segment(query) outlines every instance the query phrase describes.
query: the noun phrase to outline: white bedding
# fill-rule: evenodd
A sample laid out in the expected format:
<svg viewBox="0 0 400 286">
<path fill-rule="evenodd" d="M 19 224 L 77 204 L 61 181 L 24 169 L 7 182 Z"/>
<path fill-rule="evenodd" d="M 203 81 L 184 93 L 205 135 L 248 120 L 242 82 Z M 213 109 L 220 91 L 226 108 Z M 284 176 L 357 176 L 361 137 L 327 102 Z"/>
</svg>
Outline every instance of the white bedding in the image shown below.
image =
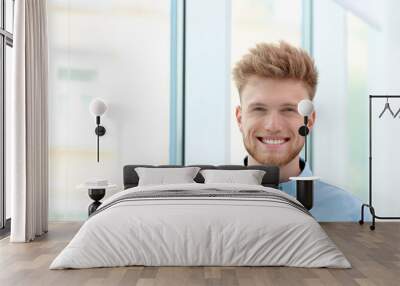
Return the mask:
<svg viewBox="0 0 400 286">
<path fill-rule="evenodd" d="M 156 266 L 192 266 L 196 265 L 241 266 L 281 266 L 351 268 L 350 264 L 313 217 L 288 204 L 254 198 L 207 198 L 188 197 L 184 198 L 158 198 L 139 200 L 123 201 L 104 209 L 87 220 L 72 240 L 50 265 L 50 269 L 103 267 L 135 265 Z M 295 199 L 278 190 L 261 186 L 232 184 L 202 184 L 193 183 L 189 184 L 149 186 L 137 187 L 120 192 L 105 200 L 100 208 L 120 197 L 132 192 L 163 190 L 201 190 L 205 188 L 216 188 L 229 191 L 236 190 L 262 190 L 282 196 L 298 203 Z"/>
</svg>

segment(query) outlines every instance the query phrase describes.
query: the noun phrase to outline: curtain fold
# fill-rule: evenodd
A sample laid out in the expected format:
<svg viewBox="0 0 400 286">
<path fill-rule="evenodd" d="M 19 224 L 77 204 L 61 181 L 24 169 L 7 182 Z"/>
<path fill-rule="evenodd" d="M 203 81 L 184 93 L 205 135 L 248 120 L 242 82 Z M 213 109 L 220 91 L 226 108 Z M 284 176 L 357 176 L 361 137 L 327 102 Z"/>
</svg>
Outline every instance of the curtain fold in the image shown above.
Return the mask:
<svg viewBox="0 0 400 286">
<path fill-rule="evenodd" d="M 48 231 L 48 114 L 47 109 L 48 87 L 48 54 L 46 0 L 21 0 L 15 2 L 14 35 L 14 43 L 13 54 L 14 58 L 13 89 L 11 101 L 10 124 L 11 145 L 9 149 L 11 153 L 9 165 L 10 169 L 11 205 L 11 242 L 28 242 Z"/>
</svg>

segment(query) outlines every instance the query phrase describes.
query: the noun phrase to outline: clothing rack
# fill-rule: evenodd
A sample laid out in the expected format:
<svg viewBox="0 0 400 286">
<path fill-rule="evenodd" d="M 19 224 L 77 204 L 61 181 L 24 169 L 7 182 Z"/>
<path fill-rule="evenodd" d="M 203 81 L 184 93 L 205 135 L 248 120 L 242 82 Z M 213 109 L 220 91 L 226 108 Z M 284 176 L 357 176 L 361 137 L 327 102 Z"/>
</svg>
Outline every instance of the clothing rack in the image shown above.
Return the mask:
<svg viewBox="0 0 400 286">
<path fill-rule="evenodd" d="M 394 98 L 400 98 L 400 95 L 369 95 L 369 203 L 367 204 L 363 204 L 361 208 L 361 219 L 359 220 L 359 224 L 363 225 L 364 221 L 364 207 L 368 207 L 372 216 L 372 224 L 370 225 L 370 229 L 373 230 L 375 229 L 375 220 L 376 218 L 384 220 L 387 220 L 400 219 L 400 217 L 384 217 L 376 215 L 375 209 L 374 209 L 372 201 L 372 100 L 375 98 L 387 98 L 385 99 Z M 396 117 L 397 115 L 399 113 L 396 113 Z"/>
</svg>

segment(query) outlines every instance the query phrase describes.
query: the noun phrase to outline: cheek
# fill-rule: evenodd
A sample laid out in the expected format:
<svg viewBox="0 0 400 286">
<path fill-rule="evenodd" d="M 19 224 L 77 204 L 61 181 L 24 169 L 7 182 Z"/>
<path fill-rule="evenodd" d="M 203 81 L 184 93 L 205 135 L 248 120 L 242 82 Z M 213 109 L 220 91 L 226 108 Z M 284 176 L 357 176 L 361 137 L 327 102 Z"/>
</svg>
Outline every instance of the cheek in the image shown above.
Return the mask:
<svg viewBox="0 0 400 286">
<path fill-rule="evenodd" d="M 262 124 L 261 124 L 260 120 L 256 120 L 252 118 L 250 120 L 250 118 L 243 121 L 242 122 L 242 129 L 243 133 L 247 134 L 252 133 L 253 133 L 260 128 L 261 128 Z"/>
</svg>

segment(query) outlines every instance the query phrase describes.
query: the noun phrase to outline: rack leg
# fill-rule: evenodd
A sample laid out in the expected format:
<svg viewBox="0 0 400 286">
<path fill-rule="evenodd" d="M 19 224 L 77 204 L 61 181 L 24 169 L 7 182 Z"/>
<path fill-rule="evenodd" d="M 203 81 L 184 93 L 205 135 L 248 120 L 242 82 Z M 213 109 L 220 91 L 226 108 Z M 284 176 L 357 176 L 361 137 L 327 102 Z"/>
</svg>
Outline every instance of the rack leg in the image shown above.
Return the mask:
<svg viewBox="0 0 400 286">
<path fill-rule="evenodd" d="M 370 208 L 370 210 L 372 217 L 372 225 L 370 227 L 371 230 L 375 230 L 375 217 L 376 217 L 374 208 L 372 206 L 368 207 Z"/>
<path fill-rule="evenodd" d="M 361 219 L 359 220 L 359 224 L 362 225 L 364 224 L 364 208 L 366 205 L 367 204 L 362 204 L 361 211 Z"/>
<path fill-rule="evenodd" d="M 367 204 L 362 204 L 361 211 L 361 220 L 360 218 L 359 223 L 361 226 L 364 222 L 364 207 L 368 207 L 370 211 L 372 218 L 372 225 L 370 227 L 371 230 L 375 230 L 375 217 L 376 219 L 375 211 L 373 207 Z"/>
</svg>

